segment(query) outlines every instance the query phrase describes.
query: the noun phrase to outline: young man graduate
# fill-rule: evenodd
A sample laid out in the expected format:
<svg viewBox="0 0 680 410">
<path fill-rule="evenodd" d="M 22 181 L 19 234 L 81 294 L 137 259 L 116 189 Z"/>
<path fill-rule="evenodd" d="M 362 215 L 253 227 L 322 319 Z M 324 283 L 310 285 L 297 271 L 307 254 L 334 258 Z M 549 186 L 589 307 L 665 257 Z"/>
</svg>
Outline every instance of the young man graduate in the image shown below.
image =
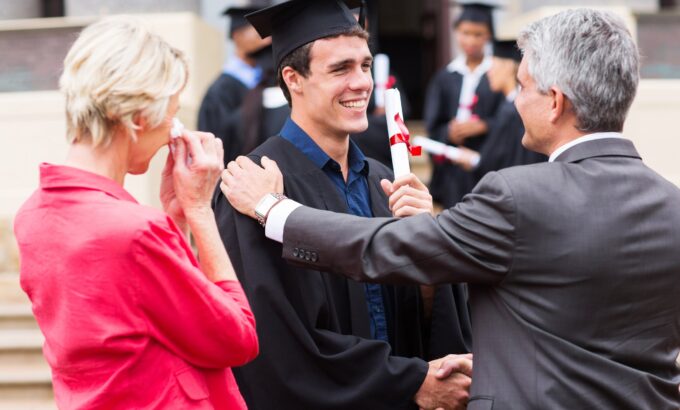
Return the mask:
<svg viewBox="0 0 680 410">
<path fill-rule="evenodd" d="M 518 73 L 521 88 L 515 103 L 525 126 L 524 147 L 548 155 L 550 161 L 489 172 L 462 202 L 436 216 L 421 214 L 402 219 L 364 218 L 312 209 L 286 199 L 266 211 L 265 232 L 268 237 L 283 242 L 283 256 L 297 266 L 332 271 L 359 280 L 382 283 L 411 281 L 417 283 L 469 282 L 475 353 L 474 375 L 468 409 L 518 410 L 627 409 L 680 409 L 680 369 L 675 365 L 680 349 L 680 257 L 680 189 L 646 166 L 622 131 L 639 83 L 640 58 L 637 47 L 622 18 L 599 10 L 579 9 L 564 11 L 532 23 L 520 33 L 518 42 L 524 54 Z M 281 175 L 266 169 L 244 171 L 231 164 L 228 176 L 223 174 L 224 190 L 234 207 L 251 216 L 260 198 L 269 197 L 273 185 L 281 184 Z M 414 175 L 395 180 L 396 192 L 389 198 L 394 210 L 410 202 L 403 183 L 413 184 Z M 314 261 L 299 257 L 313 251 Z"/>
<path fill-rule="evenodd" d="M 522 139 L 525 133 L 524 125 L 514 104 L 518 91 L 517 75 L 522 56 L 515 40 L 509 41 L 494 41 L 493 62 L 487 74 L 491 90 L 495 92 L 502 92 L 505 97 L 496 114 L 492 129 L 490 129 L 485 143 L 479 152 L 461 146 L 465 155 L 455 163 L 467 171 L 472 171 L 478 182 L 486 173 L 513 166 L 530 164 L 544 161 L 548 159 L 545 155 L 528 150 L 522 144 Z"/>
<path fill-rule="evenodd" d="M 466 401 L 469 374 L 457 373 L 446 379 L 436 378 L 439 361 L 428 362 L 422 359 L 447 353 L 467 353 L 470 347 L 468 314 L 465 297 L 454 299 L 449 284 L 437 290 L 431 303 L 424 302 L 418 286 L 394 286 L 368 285 L 315 270 L 294 268 L 283 260 L 281 246 L 267 239 L 257 222 L 241 215 L 232 208 L 222 193 L 218 192 L 215 201 L 215 212 L 222 237 L 256 316 L 261 355 L 251 364 L 235 370 L 236 379 L 250 409 L 371 409 L 460 408 Z M 393 179 L 390 170 L 376 161 L 366 158 L 348 136 L 367 128 L 366 110 L 373 86 L 371 75 L 372 57 L 368 47 L 367 35 L 351 12 L 361 2 L 334 0 L 294 0 L 261 11 L 247 17 L 263 37 L 272 36 L 274 55 L 280 84 L 292 106 L 291 116 L 279 135 L 269 139 L 252 153 L 251 158 L 267 167 L 274 166 L 270 158 L 276 161 L 285 178 L 285 194 L 311 207 L 367 217 L 391 215 L 386 196 L 380 186 L 381 179 Z M 427 193 L 413 212 L 432 211 Z M 471 357 L 459 356 L 461 370 L 469 370 Z M 254 172 L 262 169 L 241 156 L 236 162 L 252 165 Z M 316 260 L 317 254 L 301 253 L 302 258 Z"/>
<path fill-rule="evenodd" d="M 235 131 L 238 127 L 239 114 L 238 110 L 248 92 L 259 84 L 262 73 L 261 65 L 258 61 L 258 56 L 264 53 L 266 58 L 266 50 L 270 43 L 270 39 L 262 39 L 249 22 L 245 19 L 245 15 L 259 9 L 261 7 L 229 7 L 222 14 L 230 17 L 229 37 L 233 41 L 235 49 L 234 54 L 229 57 L 219 77 L 212 83 L 203 99 L 199 110 L 198 123 L 198 130 L 212 133 L 223 141 L 225 152 L 225 164 L 236 157 L 240 152 L 242 143 Z"/>
<path fill-rule="evenodd" d="M 428 86 L 424 110 L 425 121 L 430 138 L 459 147 L 463 146 L 476 151 L 480 150 L 484 143 L 487 132 L 492 127 L 493 117 L 504 97 L 502 93 L 491 91 L 486 74 L 491 65 L 491 56 L 487 55 L 485 49 L 493 37 L 492 6 L 469 2 L 463 5 L 463 11 L 454 26 L 457 41 L 462 53 L 447 66 L 438 72 Z M 445 208 L 449 208 L 459 202 L 474 187 L 475 181 L 474 175 L 446 161 L 435 158 L 430 188 L 433 198 Z"/>
</svg>

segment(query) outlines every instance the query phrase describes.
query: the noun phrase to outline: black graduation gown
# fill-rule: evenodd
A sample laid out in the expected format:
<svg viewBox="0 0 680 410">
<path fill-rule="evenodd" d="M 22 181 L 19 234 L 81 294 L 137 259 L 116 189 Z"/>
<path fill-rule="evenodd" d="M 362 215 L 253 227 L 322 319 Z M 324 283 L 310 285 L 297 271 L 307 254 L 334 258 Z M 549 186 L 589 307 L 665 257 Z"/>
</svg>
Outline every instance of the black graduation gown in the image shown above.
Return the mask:
<svg viewBox="0 0 680 410">
<path fill-rule="evenodd" d="M 424 112 L 426 125 L 430 138 L 452 145 L 448 139 L 448 124 L 457 114 L 462 86 L 463 76 L 457 72 L 451 72 L 445 67 L 437 73 L 431 82 L 427 91 Z M 439 163 L 435 161 L 433 165 L 433 172 L 430 184 L 430 191 L 435 201 L 439 203 L 446 208 L 452 207 L 461 200 L 463 196 L 470 192 L 474 186 L 476 180 L 473 174 L 463 170 L 455 165 L 448 162 Z M 493 126 L 494 116 L 500 104 L 505 98 L 502 93 L 495 93 L 490 88 L 486 74 L 482 76 L 476 91 L 478 101 L 472 112 L 486 122 L 490 130 Z M 465 140 L 464 146 L 476 151 L 480 151 L 486 139 L 486 134 Z"/>
<path fill-rule="evenodd" d="M 375 109 L 375 92 L 374 92 L 367 108 L 369 125 L 367 130 L 361 133 L 351 135 L 352 140 L 359 146 L 364 155 L 377 160 L 391 169 L 392 165 L 391 153 L 387 125 L 387 121 L 385 115 L 372 115 Z M 410 112 L 410 105 L 405 93 L 401 93 L 402 111 L 405 119 L 409 118 Z M 394 87 L 400 88 L 398 79 Z"/>
<path fill-rule="evenodd" d="M 501 105 L 495 117 L 493 128 L 489 132 L 485 143 L 480 153 L 480 161 L 474 172 L 478 182 L 488 172 L 494 171 L 513 166 L 530 164 L 548 160 L 545 155 L 530 151 L 523 147 L 521 142 L 525 131 L 521 118 L 515 107 L 513 102 L 505 100 Z"/>
<path fill-rule="evenodd" d="M 291 108 L 287 104 L 273 108 L 264 107 L 263 96 L 264 90 L 268 84 L 264 81 L 254 89 L 249 91 L 244 98 L 244 102 L 239 110 L 240 112 L 239 120 L 235 122 L 237 128 L 237 132 L 241 137 L 241 144 L 238 151 L 238 155 L 245 155 L 263 143 L 269 138 L 276 135 L 280 132 L 291 112 Z"/>
<path fill-rule="evenodd" d="M 250 409 L 313 409 L 317 410 L 366 409 L 414 409 L 413 397 L 424 379 L 428 364 L 415 356 L 425 357 L 429 346 L 424 335 L 428 326 L 423 320 L 419 288 L 412 286 L 384 286 L 383 293 L 390 344 L 370 339 L 370 327 L 364 285 L 337 275 L 293 267 L 283 260 L 281 244 L 267 239 L 257 222 L 234 211 L 218 189 L 214 205 L 220 233 L 255 315 L 260 345 L 260 355 L 253 362 L 234 371 L 240 389 Z M 279 136 L 274 136 L 254 151 L 251 158 L 257 162 L 264 155 L 275 160 L 284 175 L 286 195 L 306 205 L 346 213 L 347 206 L 328 177 L 294 146 Z M 452 353 L 468 351 L 470 326 L 465 303 L 453 301 L 449 287 L 437 291 L 432 315 L 433 329 L 431 334 L 433 351 Z M 379 185 L 380 178 L 391 178 L 390 170 L 370 158 L 368 179 L 372 208 L 375 215 L 389 215 L 386 198 Z M 464 310 L 456 312 L 455 306 Z"/>
<path fill-rule="evenodd" d="M 200 131 L 210 132 L 223 141 L 225 153 L 225 164 L 238 156 L 240 144 L 239 136 L 235 131 L 237 122 L 240 115 L 238 109 L 241 105 L 245 96 L 249 90 L 247 86 L 230 74 L 222 73 L 212 84 L 206 93 L 200 106 L 198 118 L 198 127 Z"/>
</svg>

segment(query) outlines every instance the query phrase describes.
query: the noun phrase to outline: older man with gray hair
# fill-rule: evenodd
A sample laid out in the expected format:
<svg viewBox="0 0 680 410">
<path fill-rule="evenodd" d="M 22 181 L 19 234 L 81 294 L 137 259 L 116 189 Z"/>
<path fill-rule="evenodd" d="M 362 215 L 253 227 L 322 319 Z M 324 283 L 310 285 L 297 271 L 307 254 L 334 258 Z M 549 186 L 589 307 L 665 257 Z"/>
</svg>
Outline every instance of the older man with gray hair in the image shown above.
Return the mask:
<svg viewBox="0 0 680 410">
<path fill-rule="evenodd" d="M 549 156 L 551 161 L 489 173 L 461 203 L 436 217 L 426 214 L 400 219 L 365 219 L 309 209 L 287 199 L 266 210 L 266 235 L 283 243 L 283 256 L 294 263 L 343 274 L 357 280 L 378 282 L 469 283 L 475 359 L 469 409 L 678 409 L 680 373 L 674 364 L 680 344 L 680 190 L 644 165 L 632 143 L 620 134 L 639 81 L 639 55 L 632 38 L 619 18 L 604 12 L 584 9 L 567 11 L 534 23 L 521 33 L 519 43 L 524 53 L 518 75 L 522 88 L 515 102 L 527 130 L 522 143 L 528 148 Z M 223 176 L 223 187 L 234 206 L 252 216 L 256 205 L 279 177 L 273 164 L 261 169 L 242 162 L 251 173 L 232 167 Z M 418 182 L 411 176 L 384 185 L 391 192 L 390 205 L 395 214 L 408 207 L 421 207 L 412 194 Z"/>
</svg>

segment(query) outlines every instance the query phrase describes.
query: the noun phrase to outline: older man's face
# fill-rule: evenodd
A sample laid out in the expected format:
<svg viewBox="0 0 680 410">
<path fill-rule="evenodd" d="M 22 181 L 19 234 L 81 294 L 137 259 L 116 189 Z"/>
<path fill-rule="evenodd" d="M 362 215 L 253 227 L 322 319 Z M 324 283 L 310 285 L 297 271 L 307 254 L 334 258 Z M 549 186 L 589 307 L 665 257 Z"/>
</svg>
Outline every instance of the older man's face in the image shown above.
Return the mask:
<svg viewBox="0 0 680 410">
<path fill-rule="evenodd" d="M 520 91 L 515 101 L 515 105 L 522 119 L 525 129 L 525 133 L 522 140 L 522 144 L 528 149 L 537 152 L 546 154 L 551 145 L 550 138 L 550 111 L 552 100 L 548 95 L 540 93 L 534 80 L 529 74 L 527 64 L 527 59 L 525 56 L 520 64 L 517 76 L 518 82 L 520 86 Z"/>
</svg>

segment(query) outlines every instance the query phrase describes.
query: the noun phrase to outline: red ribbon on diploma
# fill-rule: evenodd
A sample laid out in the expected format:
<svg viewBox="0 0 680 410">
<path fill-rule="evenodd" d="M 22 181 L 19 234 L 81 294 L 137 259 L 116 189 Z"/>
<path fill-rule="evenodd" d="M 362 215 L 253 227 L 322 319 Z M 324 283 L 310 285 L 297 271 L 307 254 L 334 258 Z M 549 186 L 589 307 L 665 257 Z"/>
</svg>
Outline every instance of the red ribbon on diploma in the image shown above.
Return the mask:
<svg viewBox="0 0 680 410">
<path fill-rule="evenodd" d="M 422 147 L 418 146 L 412 146 L 410 143 L 410 134 L 404 122 L 400 116 L 398 112 L 394 118 L 397 125 L 400 131 L 401 132 L 390 137 L 390 144 L 393 145 L 400 143 L 406 144 L 408 150 L 412 156 L 420 156 L 422 152 Z"/>
</svg>

